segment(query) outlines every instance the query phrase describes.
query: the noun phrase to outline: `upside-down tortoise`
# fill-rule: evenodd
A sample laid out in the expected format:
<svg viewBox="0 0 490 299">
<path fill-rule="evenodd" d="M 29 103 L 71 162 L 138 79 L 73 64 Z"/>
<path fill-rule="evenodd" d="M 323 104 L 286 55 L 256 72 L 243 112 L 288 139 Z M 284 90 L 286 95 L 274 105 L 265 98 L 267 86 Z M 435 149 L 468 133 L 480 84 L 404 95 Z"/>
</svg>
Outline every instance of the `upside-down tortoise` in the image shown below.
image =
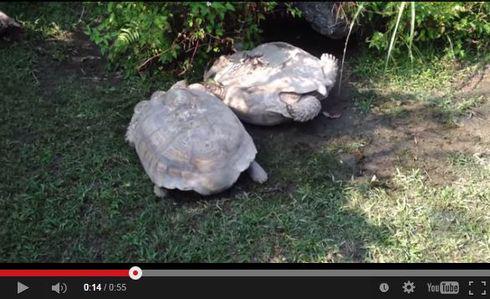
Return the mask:
<svg viewBox="0 0 490 299">
<path fill-rule="evenodd" d="M 243 121 L 259 125 L 275 125 L 291 119 L 295 121 L 304 122 L 312 119 L 318 115 L 321 109 L 321 100 L 327 97 L 335 83 L 338 69 L 336 58 L 330 54 L 322 54 L 320 59 L 299 48 L 284 42 L 271 42 L 260 45 L 250 51 L 240 51 L 228 56 L 221 56 L 204 75 L 204 85 L 234 111 Z"/>
</svg>

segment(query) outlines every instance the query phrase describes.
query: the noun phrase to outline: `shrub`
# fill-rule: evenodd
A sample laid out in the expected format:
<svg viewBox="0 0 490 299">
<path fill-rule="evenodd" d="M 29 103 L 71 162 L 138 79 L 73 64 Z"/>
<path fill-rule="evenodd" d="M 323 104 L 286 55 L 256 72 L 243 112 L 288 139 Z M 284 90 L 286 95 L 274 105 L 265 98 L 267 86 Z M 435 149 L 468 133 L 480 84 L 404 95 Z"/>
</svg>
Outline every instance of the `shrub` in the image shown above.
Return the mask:
<svg viewBox="0 0 490 299">
<path fill-rule="evenodd" d="M 396 38 L 392 51 L 399 54 L 406 46 L 411 56 L 412 44 L 415 49 L 423 47 L 436 47 L 443 50 L 448 54 L 458 58 L 465 58 L 470 50 L 478 53 L 488 49 L 490 38 L 490 25 L 489 21 L 490 4 L 483 2 L 389 2 L 359 2 L 356 6 L 363 5 L 363 9 L 358 20 L 358 25 L 363 31 L 370 48 L 385 52 L 389 50 L 391 39 L 395 30 Z M 351 7 L 347 11 L 352 16 L 356 10 Z M 414 30 L 411 36 L 412 25 Z M 397 20 L 400 12 L 400 20 Z"/>
<path fill-rule="evenodd" d="M 260 32 L 259 24 L 275 6 L 274 2 L 265 3 L 201 2 L 185 2 L 149 3 L 139 2 L 127 3 L 109 2 L 111 3 L 96 3 L 95 12 L 101 16 L 86 28 L 86 32 L 108 58 L 112 68 L 123 68 L 128 76 L 136 72 L 143 72 L 153 67 L 172 63 L 172 69 L 181 75 L 189 71 L 194 63 L 201 64 L 205 63 L 210 56 L 229 51 L 234 43 L 240 42 L 244 48 L 250 48 L 258 40 Z"/>
</svg>

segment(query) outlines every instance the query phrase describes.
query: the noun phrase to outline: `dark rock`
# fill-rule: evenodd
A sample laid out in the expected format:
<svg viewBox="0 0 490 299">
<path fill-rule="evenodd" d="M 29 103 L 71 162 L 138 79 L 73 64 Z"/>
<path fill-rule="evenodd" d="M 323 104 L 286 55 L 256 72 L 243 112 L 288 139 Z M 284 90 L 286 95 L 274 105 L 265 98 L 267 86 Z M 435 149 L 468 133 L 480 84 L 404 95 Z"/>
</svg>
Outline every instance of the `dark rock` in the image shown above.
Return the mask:
<svg viewBox="0 0 490 299">
<path fill-rule="evenodd" d="M 333 2 L 295 2 L 295 6 L 302 11 L 304 17 L 311 25 L 313 29 L 321 34 L 333 39 L 340 39 L 347 36 L 349 28 L 345 20 L 338 12 L 339 3 Z"/>
</svg>

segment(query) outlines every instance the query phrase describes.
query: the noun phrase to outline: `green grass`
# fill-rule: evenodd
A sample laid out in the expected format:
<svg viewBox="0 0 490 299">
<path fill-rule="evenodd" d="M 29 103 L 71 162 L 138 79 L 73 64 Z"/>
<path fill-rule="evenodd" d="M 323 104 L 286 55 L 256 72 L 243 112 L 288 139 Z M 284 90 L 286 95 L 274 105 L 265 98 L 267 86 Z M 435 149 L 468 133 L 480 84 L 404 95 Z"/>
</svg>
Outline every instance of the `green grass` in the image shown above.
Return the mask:
<svg viewBox="0 0 490 299">
<path fill-rule="evenodd" d="M 459 180 L 440 185 L 432 185 L 420 169 L 401 169 L 382 185 L 351 179 L 350 168 L 339 162 L 338 153 L 358 150 L 366 145 L 363 139 L 314 149 L 293 141 L 287 133 L 276 134 L 271 130 L 271 138 L 260 142 L 258 159 L 271 176 L 266 185 L 256 185 L 244 176 L 230 191 L 207 199 L 184 192 L 172 192 L 173 199 L 160 200 L 153 195 L 151 182 L 144 172 L 134 151 L 124 141 L 124 134 L 135 104 L 157 88 L 165 89 L 174 82 L 170 79 L 155 78 L 151 80 L 128 79 L 116 84 L 103 80 L 94 82 L 72 72 L 60 72 L 69 59 L 71 46 L 63 38 L 63 32 L 72 30 L 71 25 L 57 27 L 49 22 L 36 23 L 30 16 L 19 18 L 30 29 L 24 41 L 0 48 L 0 81 L 2 85 L 0 113 L 0 163 L 3 167 L 0 182 L 0 262 L 93 261 L 116 262 L 364 262 L 457 262 L 461 261 L 490 262 L 490 193 L 488 165 L 471 156 L 455 153 L 442 162 L 448 170 L 460 176 Z M 402 93 L 410 91 L 426 100 L 434 99 L 428 90 L 450 89 L 445 80 L 454 74 L 450 69 L 435 63 L 425 72 L 388 74 L 390 80 L 378 81 L 369 68 L 358 65 L 357 73 L 370 98 L 360 106 L 364 114 L 386 102 L 386 95 L 379 90 Z M 42 55 L 34 48 L 47 38 L 54 38 L 58 41 Z M 74 11 L 71 18 L 63 16 L 64 23 L 77 22 L 79 11 Z M 376 62 L 383 69 L 383 58 Z M 358 74 L 373 78 L 371 82 Z M 458 104 L 450 101 L 444 107 Z M 366 57 L 366 64 L 375 64 Z"/>
<path fill-rule="evenodd" d="M 434 187 L 427 184 L 426 179 L 418 169 L 408 172 L 397 172 L 391 181 L 389 189 L 362 187 L 358 186 L 351 189 L 351 197 L 350 206 L 367 217 L 370 224 L 375 226 L 383 224 L 387 225 L 391 235 L 388 242 L 389 246 L 370 245 L 369 249 L 372 261 L 379 262 L 459 262 L 490 261 L 489 222 L 488 212 L 489 208 L 490 188 L 489 182 L 490 174 L 488 169 L 477 175 L 471 173 L 470 177 L 462 178 L 453 184 L 440 187 Z"/>
<path fill-rule="evenodd" d="M 450 56 L 441 56 L 437 51 L 428 49 L 423 53 L 419 53 L 412 62 L 408 59 L 397 58 L 395 66 L 385 69 L 379 62 L 379 57 L 364 50 L 351 60 L 352 70 L 353 101 L 356 108 L 363 113 L 368 113 L 373 109 L 384 114 L 390 114 L 395 117 L 403 116 L 404 111 L 402 105 L 416 102 L 421 103 L 430 110 L 437 111 L 438 116 L 441 123 L 450 124 L 456 123 L 460 117 L 466 115 L 467 112 L 488 100 L 488 95 L 477 95 L 461 97 L 457 86 L 466 80 L 470 75 L 485 67 L 490 61 L 490 56 L 472 56 L 462 63 L 455 63 Z"/>
</svg>

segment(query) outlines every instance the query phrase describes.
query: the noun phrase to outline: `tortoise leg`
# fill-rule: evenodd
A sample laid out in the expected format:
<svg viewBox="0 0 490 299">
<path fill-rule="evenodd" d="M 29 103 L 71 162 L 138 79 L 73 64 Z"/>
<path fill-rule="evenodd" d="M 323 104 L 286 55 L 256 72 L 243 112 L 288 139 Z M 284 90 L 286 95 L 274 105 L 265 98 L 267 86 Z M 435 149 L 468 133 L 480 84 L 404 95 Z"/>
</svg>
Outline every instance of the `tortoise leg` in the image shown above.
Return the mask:
<svg viewBox="0 0 490 299">
<path fill-rule="evenodd" d="M 166 197 L 168 193 L 166 189 L 158 186 L 156 185 L 154 185 L 154 192 L 157 197 L 162 198 Z"/>
<path fill-rule="evenodd" d="M 293 119 L 294 120 L 300 122 L 305 122 L 310 120 L 314 118 L 318 115 L 321 110 L 321 104 L 319 100 L 314 96 L 308 95 L 300 97 L 299 101 L 289 105 L 287 105 L 288 111 Z"/>
<path fill-rule="evenodd" d="M 264 169 L 255 161 L 253 161 L 247 171 L 253 181 L 261 184 L 267 181 L 268 177 L 268 176 Z"/>
</svg>

